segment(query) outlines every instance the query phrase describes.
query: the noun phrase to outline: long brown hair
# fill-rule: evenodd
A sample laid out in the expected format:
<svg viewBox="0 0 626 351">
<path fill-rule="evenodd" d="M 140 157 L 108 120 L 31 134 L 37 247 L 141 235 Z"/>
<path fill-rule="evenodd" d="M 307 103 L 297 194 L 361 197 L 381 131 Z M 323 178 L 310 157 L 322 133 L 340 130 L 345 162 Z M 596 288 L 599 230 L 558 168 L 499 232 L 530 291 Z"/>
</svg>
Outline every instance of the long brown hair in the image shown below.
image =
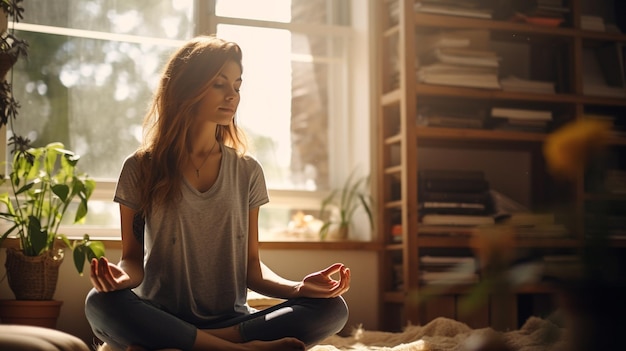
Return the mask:
<svg viewBox="0 0 626 351">
<path fill-rule="evenodd" d="M 149 213 L 153 206 L 164 204 L 169 201 L 179 198 L 182 176 L 180 172 L 191 148 L 190 131 L 194 115 L 199 103 L 214 79 L 228 61 L 235 61 L 242 69 L 242 55 L 240 47 L 235 43 L 226 41 L 213 36 L 199 36 L 190 40 L 173 54 L 166 65 L 152 102 L 143 122 L 144 134 L 143 144 L 138 151 L 140 158 L 142 174 L 141 209 L 144 214 Z M 240 155 L 245 155 L 247 148 L 247 144 L 244 133 L 237 127 L 236 118 L 228 125 L 218 125 L 216 131 L 217 141 L 237 150 Z"/>
</svg>

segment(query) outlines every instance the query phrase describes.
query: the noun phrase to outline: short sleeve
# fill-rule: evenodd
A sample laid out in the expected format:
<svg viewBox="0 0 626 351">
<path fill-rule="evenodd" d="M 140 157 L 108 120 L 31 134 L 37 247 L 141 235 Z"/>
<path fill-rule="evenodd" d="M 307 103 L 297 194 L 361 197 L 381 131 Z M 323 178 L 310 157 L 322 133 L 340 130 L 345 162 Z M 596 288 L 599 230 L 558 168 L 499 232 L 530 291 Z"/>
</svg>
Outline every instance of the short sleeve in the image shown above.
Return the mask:
<svg viewBox="0 0 626 351">
<path fill-rule="evenodd" d="M 267 189 L 263 170 L 261 165 L 257 160 L 253 158 L 249 158 L 249 162 L 251 163 L 250 184 L 249 208 L 251 209 L 259 207 L 269 202 L 269 197 Z"/>
<path fill-rule="evenodd" d="M 138 157 L 134 154 L 125 159 L 117 184 L 114 197 L 114 201 L 124 205 L 134 210 L 140 210 L 140 190 L 139 183 L 140 177 Z"/>
</svg>

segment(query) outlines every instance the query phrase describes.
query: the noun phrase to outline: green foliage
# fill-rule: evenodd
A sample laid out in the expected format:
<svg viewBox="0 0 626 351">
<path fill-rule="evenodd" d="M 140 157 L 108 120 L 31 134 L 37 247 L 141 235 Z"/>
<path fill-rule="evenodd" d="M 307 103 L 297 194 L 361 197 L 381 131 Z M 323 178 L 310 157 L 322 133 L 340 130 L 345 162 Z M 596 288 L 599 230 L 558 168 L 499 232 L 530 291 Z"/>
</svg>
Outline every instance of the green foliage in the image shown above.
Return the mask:
<svg viewBox="0 0 626 351">
<path fill-rule="evenodd" d="M 361 177 L 357 177 L 354 170 L 346 180 L 342 188 L 333 190 L 328 196 L 324 198 L 321 204 L 320 217 L 323 221 L 323 224 L 319 231 L 320 239 L 325 240 L 332 226 L 336 225 L 340 227 L 349 227 L 358 208 L 363 208 L 369 220 L 370 228 L 373 228 L 373 217 L 371 209 L 371 204 L 372 200 L 369 194 L 369 176 Z M 339 215 L 332 216 L 332 209 Z"/>
<path fill-rule="evenodd" d="M 77 172 L 76 166 L 80 157 L 71 151 L 65 149 L 62 143 L 51 143 L 44 147 L 34 148 L 16 147 L 8 180 L 3 177 L 3 183 L 9 182 L 10 191 L 0 194 L 0 203 L 3 207 L 0 217 L 10 223 L 9 229 L 0 236 L 0 244 L 12 234 L 20 241 L 20 247 L 26 256 L 36 256 L 53 249 L 58 238 L 73 252 L 74 262 L 78 273 L 82 274 L 84 262 L 94 257 L 101 257 L 104 253 L 104 245 L 100 242 L 90 240 L 87 234 L 80 240 L 71 241 L 63 234 L 58 233 L 60 225 L 71 204 L 76 200 L 78 207 L 72 223 L 82 223 L 88 212 L 88 201 L 95 188 L 95 182 L 85 174 Z"/>
</svg>

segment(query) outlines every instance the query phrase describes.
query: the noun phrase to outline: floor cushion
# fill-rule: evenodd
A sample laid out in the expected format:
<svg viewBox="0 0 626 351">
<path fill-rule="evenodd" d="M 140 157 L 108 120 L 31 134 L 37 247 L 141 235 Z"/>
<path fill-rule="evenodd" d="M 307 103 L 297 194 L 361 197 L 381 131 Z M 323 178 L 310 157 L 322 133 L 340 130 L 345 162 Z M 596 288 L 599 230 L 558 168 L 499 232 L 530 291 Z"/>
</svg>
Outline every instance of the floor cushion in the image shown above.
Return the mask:
<svg viewBox="0 0 626 351">
<path fill-rule="evenodd" d="M 90 349 L 82 340 L 75 336 L 58 330 L 35 326 L 0 324 L 0 350 L 23 351 L 90 351 Z"/>
</svg>

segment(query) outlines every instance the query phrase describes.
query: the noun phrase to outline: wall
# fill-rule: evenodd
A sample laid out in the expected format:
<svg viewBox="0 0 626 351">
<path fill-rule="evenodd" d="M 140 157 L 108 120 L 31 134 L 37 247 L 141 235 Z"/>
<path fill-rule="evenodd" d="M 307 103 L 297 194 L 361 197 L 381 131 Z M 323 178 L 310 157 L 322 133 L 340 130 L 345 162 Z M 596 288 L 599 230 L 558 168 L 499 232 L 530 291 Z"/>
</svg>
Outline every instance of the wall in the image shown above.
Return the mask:
<svg viewBox="0 0 626 351">
<path fill-rule="evenodd" d="M 344 251 L 334 250 L 330 251 L 282 250 L 263 250 L 261 254 L 265 263 L 278 273 L 289 279 L 299 280 L 308 273 L 319 270 L 335 262 L 343 262 L 351 268 L 352 274 L 352 280 L 351 289 L 344 296 L 350 308 L 350 316 L 347 326 L 342 333 L 348 333 L 352 328 L 362 324 L 367 329 L 377 329 L 377 273 L 376 253 L 372 251 L 363 252 L 359 251 Z M 91 286 L 88 275 L 78 276 L 66 252 L 66 259 L 61 268 L 59 282 L 55 295 L 55 299 L 64 301 L 57 326 L 58 329 L 77 336 L 82 339 L 90 346 L 93 342 L 92 334 L 84 315 L 84 299 Z M 5 278 L 0 281 L 0 299 L 13 299 L 14 297 L 8 286 L 4 272 L 4 268 L 0 268 L 0 275 Z M 113 260 L 119 259 L 120 251 L 108 249 L 107 256 Z M 5 263 L 5 250 L 0 250 L 0 262 Z"/>
</svg>

